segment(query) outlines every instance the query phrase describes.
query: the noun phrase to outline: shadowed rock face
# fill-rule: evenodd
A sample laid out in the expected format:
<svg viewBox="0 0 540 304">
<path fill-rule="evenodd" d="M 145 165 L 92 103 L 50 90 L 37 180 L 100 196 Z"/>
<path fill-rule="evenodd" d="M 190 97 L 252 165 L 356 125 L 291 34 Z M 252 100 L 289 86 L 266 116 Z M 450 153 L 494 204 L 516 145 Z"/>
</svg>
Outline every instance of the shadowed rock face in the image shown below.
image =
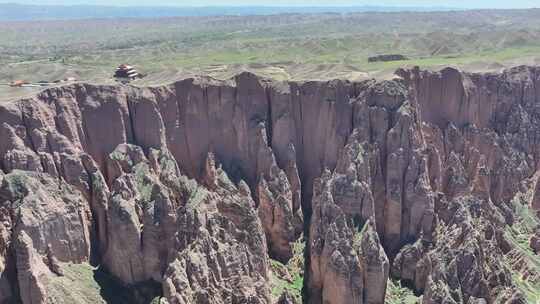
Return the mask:
<svg viewBox="0 0 540 304">
<path fill-rule="evenodd" d="M 286 292 L 275 298 L 271 293 L 270 258 L 286 263 L 293 255 L 292 245 L 303 232 L 306 240 L 304 291 L 305 303 L 385 303 L 387 279 L 396 279 L 423 296 L 422 303 L 492 303 L 525 299 L 503 259 L 513 249 L 503 230 L 520 220 L 511 201 L 521 193 L 532 192 L 525 208 L 538 211 L 537 161 L 540 129 L 540 69 L 520 66 L 500 74 L 465 74 L 449 68 L 437 73 L 414 70 L 399 70 L 393 81 L 274 83 L 245 72 L 226 82 L 203 78 L 187 79 L 165 87 L 147 88 L 76 85 L 50 89 L 35 97 L 0 105 L 0 303 L 19 298 L 24 303 L 52 303 L 48 282 L 62 274 L 62 263 L 97 263 L 126 286 L 154 282 L 162 283 L 162 302 L 175 303 L 293 303 L 295 298 Z M 530 247 L 537 252 L 538 235 L 530 235 Z"/>
</svg>

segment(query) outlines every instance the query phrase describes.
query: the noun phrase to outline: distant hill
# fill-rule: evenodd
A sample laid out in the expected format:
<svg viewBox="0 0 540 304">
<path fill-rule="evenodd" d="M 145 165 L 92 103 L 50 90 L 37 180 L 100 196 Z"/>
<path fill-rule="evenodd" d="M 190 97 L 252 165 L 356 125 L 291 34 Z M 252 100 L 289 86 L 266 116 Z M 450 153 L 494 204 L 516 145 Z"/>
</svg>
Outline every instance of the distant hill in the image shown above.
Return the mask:
<svg viewBox="0 0 540 304">
<path fill-rule="evenodd" d="M 378 12 L 417 11 L 433 11 L 450 10 L 450 8 L 444 7 L 397 7 L 375 6 L 333 7 L 270 7 L 266 6 L 208 7 L 128 7 L 106 6 L 77 5 L 73 6 L 39 5 L 26 5 L 11 3 L 0 3 L 0 21 L 6 21 L 51 20 L 82 19 L 105 18 L 147 18 L 166 17 L 189 16 L 208 16 L 231 15 L 245 16 L 246 15 L 268 15 L 288 13 L 344 13 L 374 11 Z"/>
</svg>

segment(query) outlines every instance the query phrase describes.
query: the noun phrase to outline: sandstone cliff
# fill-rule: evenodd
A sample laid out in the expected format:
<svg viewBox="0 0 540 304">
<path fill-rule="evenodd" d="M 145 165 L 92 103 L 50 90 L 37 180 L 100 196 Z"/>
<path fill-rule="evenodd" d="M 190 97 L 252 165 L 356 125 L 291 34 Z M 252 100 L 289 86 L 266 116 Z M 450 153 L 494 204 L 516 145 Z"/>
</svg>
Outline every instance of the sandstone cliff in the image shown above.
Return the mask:
<svg viewBox="0 0 540 304">
<path fill-rule="evenodd" d="M 69 274 L 72 265 L 92 265 L 124 288 L 131 302 L 148 303 L 152 298 L 163 303 L 298 303 L 300 283 L 304 303 L 392 303 L 397 283 L 421 303 L 526 303 L 540 297 L 539 241 L 540 187 L 537 160 L 540 154 L 540 68 L 519 66 L 499 74 L 466 74 L 450 68 L 437 72 L 398 70 L 394 81 L 277 83 L 245 72 L 225 82 L 206 78 L 186 79 L 168 86 L 147 88 L 100 86 L 81 84 L 49 89 L 34 97 L 0 105 L 0 303 L 58 303 L 61 277 Z M 90 296 L 75 296 L 75 292 L 90 294 L 88 282 L 75 282 L 76 287 L 60 289 L 65 295 L 83 303 L 94 303 Z M 304 252 L 298 253 L 294 246 L 304 240 Z"/>
</svg>

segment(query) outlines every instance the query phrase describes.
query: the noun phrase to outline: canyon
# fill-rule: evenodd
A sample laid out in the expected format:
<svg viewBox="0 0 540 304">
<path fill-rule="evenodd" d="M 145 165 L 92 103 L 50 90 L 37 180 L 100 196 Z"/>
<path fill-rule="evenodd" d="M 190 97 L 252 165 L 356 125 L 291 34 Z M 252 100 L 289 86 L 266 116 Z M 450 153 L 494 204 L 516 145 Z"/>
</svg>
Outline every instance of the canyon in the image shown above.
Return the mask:
<svg viewBox="0 0 540 304">
<path fill-rule="evenodd" d="M 445 303 L 532 303 L 540 298 L 540 120 L 540 67 L 518 66 L 499 73 L 466 73 L 449 67 L 435 73 L 417 68 L 397 70 L 392 80 L 278 82 L 244 72 L 226 81 L 198 76 L 162 86 L 146 87 L 75 84 L 47 89 L 36 96 L 0 104 L 0 303 L 124 303 L 107 299 L 104 284 L 117 284 L 115 291 L 127 293 L 128 303 L 262 303 L 365 304 L 391 303 L 395 296 L 391 287 L 398 284 L 421 304 Z M 288 285 L 277 289 L 276 281 Z"/>
</svg>

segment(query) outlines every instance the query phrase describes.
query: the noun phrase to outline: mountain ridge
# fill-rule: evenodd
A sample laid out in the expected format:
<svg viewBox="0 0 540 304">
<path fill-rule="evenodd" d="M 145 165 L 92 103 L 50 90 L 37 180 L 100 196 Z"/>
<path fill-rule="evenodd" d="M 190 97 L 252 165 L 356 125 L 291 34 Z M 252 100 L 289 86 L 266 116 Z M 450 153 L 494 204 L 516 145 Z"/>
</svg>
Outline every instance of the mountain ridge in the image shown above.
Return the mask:
<svg viewBox="0 0 540 304">
<path fill-rule="evenodd" d="M 266 15 L 300 13 L 311 14 L 368 12 L 372 11 L 381 12 L 422 11 L 440 11 L 457 10 L 457 8 L 437 7 L 426 7 L 372 6 L 368 5 L 364 6 L 244 6 L 122 6 L 88 5 L 35 5 L 12 3 L 0 3 L 0 21 L 62 20 L 112 18 L 143 18 L 213 16 L 233 16 Z"/>
</svg>

